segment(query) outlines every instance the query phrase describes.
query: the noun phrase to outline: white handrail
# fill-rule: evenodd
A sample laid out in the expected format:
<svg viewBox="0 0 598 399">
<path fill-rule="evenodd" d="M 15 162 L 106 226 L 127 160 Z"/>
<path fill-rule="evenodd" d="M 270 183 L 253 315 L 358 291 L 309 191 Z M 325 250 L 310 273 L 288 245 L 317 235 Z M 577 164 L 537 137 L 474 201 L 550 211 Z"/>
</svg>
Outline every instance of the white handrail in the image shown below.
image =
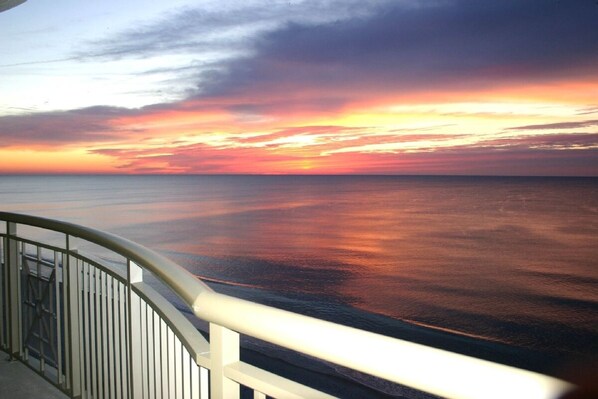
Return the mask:
<svg viewBox="0 0 598 399">
<path fill-rule="evenodd" d="M 212 292 L 205 292 L 197 298 L 194 310 L 197 316 L 235 331 L 248 335 L 334 363 L 388 380 L 448 398 L 478 399 L 531 398 L 555 398 L 574 387 L 567 382 L 537 373 L 373 333 L 286 311 Z"/>
<path fill-rule="evenodd" d="M 171 288 L 194 312 L 196 316 L 213 324 L 337 364 L 391 381 L 445 397 L 469 399 L 490 398 L 554 399 L 575 387 L 569 383 L 552 377 L 536 373 L 365 331 L 282 310 L 217 293 L 190 273 L 173 262 L 138 244 L 112 234 L 70 223 L 14 213 L 0 212 L 0 220 L 44 228 L 87 240 L 121 254 L 151 272 Z"/>
</svg>

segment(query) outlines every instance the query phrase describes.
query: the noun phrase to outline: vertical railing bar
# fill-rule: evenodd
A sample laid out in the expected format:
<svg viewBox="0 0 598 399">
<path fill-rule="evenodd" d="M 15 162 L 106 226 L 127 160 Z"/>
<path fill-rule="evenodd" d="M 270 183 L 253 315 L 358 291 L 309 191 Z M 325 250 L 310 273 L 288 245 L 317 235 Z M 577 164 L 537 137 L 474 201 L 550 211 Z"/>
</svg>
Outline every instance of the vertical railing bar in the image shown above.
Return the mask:
<svg viewBox="0 0 598 399">
<path fill-rule="evenodd" d="M 142 328 L 145 311 L 141 305 L 143 301 L 140 296 L 135 293 L 132 288 L 134 283 L 138 283 L 143 281 L 143 269 L 129 259 L 127 270 L 128 279 L 127 283 L 128 301 L 128 337 L 129 359 L 129 383 L 132 399 L 142 398 L 144 394 L 144 368 L 146 367 L 144 353 L 143 339 L 146 338 Z"/>
<path fill-rule="evenodd" d="M 59 264 L 59 253 L 56 251 L 54 251 L 54 274 L 56 306 L 56 322 L 55 326 L 56 330 L 57 356 L 57 385 L 62 386 L 63 375 L 62 364 L 63 364 L 62 357 L 62 330 L 61 326 L 62 318 L 60 294 L 60 282 L 63 278 L 63 274 L 60 273 Z"/>
<path fill-rule="evenodd" d="M 56 337 L 55 324 L 52 319 L 56 317 L 55 313 L 54 294 L 54 288 L 52 285 L 52 276 L 54 276 L 54 282 L 57 278 L 55 266 L 50 272 L 47 284 L 48 284 L 47 291 L 48 289 L 49 309 L 50 321 L 48 322 L 50 349 L 50 354 L 54 356 L 55 365 L 57 365 L 57 358 L 58 354 L 56 351 L 55 339 Z"/>
<path fill-rule="evenodd" d="M 17 239 L 17 227 L 16 223 L 6 222 L 6 229 L 7 237 L 5 251 L 5 275 L 6 299 L 7 341 L 7 348 L 10 359 L 20 356 L 21 337 L 22 337 L 19 327 L 21 316 L 21 312 L 19 308 L 20 296 L 19 298 L 20 286 L 18 261 L 19 255 L 19 245 Z"/>
<path fill-rule="evenodd" d="M 70 281 L 70 252 L 69 254 L 70 239 L 69 235 L 65 235 L 65 243 L 66 253 L 62 253 L 62 275 L 63 279 L 62 284 L 62 290 L 64 302 L 64 325 L 65 361 L 64 367 L 65 369 L 65 388 L 71 391 L 72 396 L 74 396 L 71 387 L 71 377 L 72 372 L 71 367 L 71 346 L 76 343 L 71 342 L 71 336 L 70 331 L 72 327 L 72 320 L 74 315 L 71 314 L 71 299 L 69 294 L 70 284 L 72 284 L 78 287 L 78 282 Z"/>
<path fill-rule="evenodd" d="M 189 353 L 184 345 L 182 345 L 183 352 L 184 362 L 183 366 L 185 370 L 184 379 L 185 388 L 189 399 L 193 399 L 192 385 L 192 381 L 193 371 L 192 366 L 191 357 Z"/>
<path fill-rule="evenodd" d="M 96 333 L 95 337 L 96 341 L 96 352 L 97 374 L 97 380 L 98 398 L 104 398 L 104 376 L 103 372 L 104 368 L 103 360 L 104 346 L 103 348 L 104 335 L 103 333 L 105 321 L 102 317 L 103 315 L 103 299 L 102 284 L 104 273 L 96 267 L 94 268 L 95 282 L 96 324 Z"/>
<path fill-rule="evenodd" d="M 36 262 L 37 291 L 35 295 L 35 299 L 34 303 L 40 308 L 38 309 L 36 308 L 38 327 L 38 336 L 39 343 L 38 347 L 40 360 L 39 363 L 39 369 L 40 373 L 44 374 L 45 368 L 45 357 L 43 345 L 42 310 L 43 305 L 42 300 L 42 282 L 41 259 L 41 249 L 39 245 L 35 245 L 36 252 L 36 256 L 37 264 Z M 23 262 L 25 262 L 26 250 L 24 242 L 23 245 L 23 250 L 21 260 Z"/>
<path fill-rule="evenodd" d="M 4 302 L 4 316 L 5 320 L 4 341 L 4 348 L 8 352 L 10 352 L 10 307 L 11 305 L 9 296 L 10 290 L 10 276 L 9 272 L 10 266 L 10 258 L 9 254 L 10 242 L 8 236 L 4 238 L 4 268 L 3 272 Z M 9 222 L 6 223 L 8 229 Z"/>
<path fill-rule="evenodd" d="M 78 314 L 79 318 L 78 322 L 79 326 L 78 359 L 80 371 L 79 376 L 77 380 L 80 385 L 81 394 L 88 398 L 89 385 L 88 381 L 89 373 L 89 365 L 88 360 L 89 356 L 88 345 L 88 340 L 86 336 L 89 330 L 87 326 L 87 290 L 85 263 L 77 258 L 74 258 L 75 262 L 77 289 Z M 77 383 L 74 379 L 73 384 Z M 72 359 L 76 359 L 74 355 Z"/>
<path fill-rule="evenodd" d="M 167 331 L 166 324 L 164 320 L 160 319 L 160 336 L 161 340 L 160 347 L 160 353 L 162 376 L 162 397 L 165 398 L 169 397 L 168 371 L 168 352 Z"/>
<path fill-rule="evenodd" d="M 200 384 L 201 396 L 200 394 L 201 399 L 209 399 L 210 388 L 209 383 L 210 378 L 208 369 L 204 368 L 205 367 L 200 367 Z"/>
<path fill-rule="evenodd" d="M 131 287 L 131 270 L 132 266 L 131 264 L 131 260 L 127 259 L 127 342 L 128 364 L 127 371 L 128 369 L 128 378 L 129 394 L 132 399 L 136 399 L 134 391 L 133 380 L 133 361 L 131 358 L 133 357 L 131 340 L 132 340 L 131 334 L 131 330 L 135 321 L 133 320 L 131 315 L 132 311 L 132 303 L 133 295 Z"/>
<path fill-rule="evenodd" d="M 116 399 L 122 399 L 122 387 L 124 383 L 121 377 L 122 355 L 122 350 L 120 342 L 121 335 L 120 326 L 122 316 L 120 312 L 120 302 L 122 299 L 119 294 L 120 286 L 120 282 L 113 279 L 112 294 L 113 292 L 112 301 L 112 326 L 114 342 L 114 394 Z"/>
<path fill-rule="evenodd" d="M 5 283 L 4 272 L 6 268 L 6 256 L 4 252 L 6 247 L 5 242 L 5 237 L 0 237 L 0 296 L 0 349 L 5 349 L 5 342 L 4 329 L 6 324 L 5 314 L 4 297 L 6 290 Z"/>
<path fill-rule="evenodd" d="M 24 265 L 23 270 L 19 269 L 19 274 L 24 273 L 26 277 L 23 286 L 18 287 L 20 292 L 24 289 L 24 300 L 30 304 L 36 304 L 36 298 L 32 288 L 33 285 L 32 280 L 33 276 L 27 265 Z M 22 309 L 21 318 L 24 319 L 25 324 L 29 329 L 33 330 L 34 312 L 31 306 L 24 306 Z M 22 360 L 29 364 L 29 350 L 27 337 L 24 332 L 21 337 L 23 348 L 23 355 Z M 23 243 L 22 244 L 23 251 L 26 252 L 27 248 L 27 244 Z M 41 361 L 38 365 L 38 372 L 41 368 Z M 34 332 L 30 331 L 32 336 Z"/>
<path fill-rule="evenodd" d="M 114 330 L 113 321 L 114 285 L 114 278 L 111 276 L 107 276 L 106 283 L 106 314 L 107 332 L 108 366 L 108 370 L 106 379 L 108 386 L 109 398 L 116 398 L 116 385 L 117 381 L 115 377 L 116 365 L 114 361 Z M 110 383 L 111 380 L 114 383 Z"/>
<path fill-rule="evenodd" d="M 96 331 L 96 321 L 95 282 L 95 267 L 91 264 L 89 264 L 89 311 L 88 315 L 90 326 L 89 336 L 90 340 L 90 370 L 91 394 L 94 399 L 98 397 L 97 380 L 97 366 Z"/>
<path fill-rule="evenodd" d="M 161 341 L 160 320 L 160 316 L 153 310 L 153 318 L 154 340 L 154 362 L 156 367 L 154 369 L 155 391 L 155 397 L 160 399 L 161 395 L 162 386 L 161 375 L 162 368 L 161 357 Z"/>
<path fill-rule="evenodd" d="M 8 349 L 8 316 L 9 302 L 7 298 L 8 292 L 8 275 L 7 275 L 9 266 L 8 259 L 8 237 L 2 237 L 2 246 L 3 266 L 1 272 L 1 277 L 0 282 L 2 291 L 0 301 L 0 317 L 2 321 L 2 325 L 0 325 L 0 348 L 4 349 Z M 6 222 L 6 227 L 8 230 L 8 222 Z"/>
<path fill-rule="evenodd" d="M 175 383 L 176 379 L 175 361 L 174 346 L 174 333 L 168 327 L 168 361 L 169 379 L 168 377 L 169 385 L 169 396 L 171 399 L 175 399 L 176 397 Z"/>
<path fill-rule="evenodd" d="M 147 326 L 146 322 L 147 308 L 147 303 L 139 296 L 139 314 L 140 318 L 139 323 L 139 330 L 141 334 L 141 369 L 142 397 L 147 399 L 148 395 L 148 367 L 147 344 L 147 339 L 148 339 L 146 330 Z"/>
<path fill-rule="evenodd" d="M 17 279 L 17 314 L 19 315 L 18 320 L 18 336 L 20 337 L 19 342 L 18 353 L 20 357 L 23 352 L 24 343 L 22 339 L 23 335 L 22 314 L 22 293 L 21 289 L 22 285 L 21 276 L 21 272 L 23 265 L 22 247 L 23 243 L 19 240 L 17 247 L 17 262 L 18 266 L 16 275 Z M 21 249 L 19 252 L 19 247 Z"/>
<path fill-rule="evenodd" d="M 83 309 L 83 288 L 84 284 L 82 272 L 82 266 L 76 256 L 76 249 L 71 248 L 70 236 L 66 234 L 66 275 L 67 283 L 63 282 L 64 293 L 68 311 L 68 317 L 65 318 L 65 323 L 68 323 L 67 334 L 65 339 L 66 347 L 68 351 L 67 385 L 70 389 L 71 397 L 81 396 L 84 388 L 84 366 L 85 368 L 83 345 L 84 336 L 83 331 L 84 326 Z M 63 277 L 65 263 L 63 257 Z"/>
<path fill-rule="evenodd" d="M 153 309 L 146 302 L 146 331 L 147 337 L 146 341 L 147 347 L 146 347 L 148 363 L 147 371 L 148 385 L 148 394 L 147 396 L 151 399 L 155 399 L 155 367 L 154 350 L 153 350 L 155 341 L 153 331 Z"/>
<path fill-rule="evenodd" d="M 107 315 L 108 309 L 108 299 L 109 295 L 108 286 L 108 273 L 102 272 L 101 294 L 102 314 L 102 353 L 103 373 L 102 375 L 104 398 L 110 398 L 110 386 L 108 385 L 110 381 L 109 372 L 110 363 L 109 362 L 108 352 L 109 348 L 108 343 L 108 320 Z"/>
<path fill-rule="evenodd" d="M 48 340 L 50 349 L 50 356 L 55 355 L 54 361 L 56 365 L 57 360 L 57 356 L 55 344 L 55 323 L 53 323 L 52 319 L 55 318 L 54 293 L 52 282 L 52 276 L 54 276 L 54 280 L 56 280 L 56 269 L 54 268 L 50 273 L 47 284 L 48 284 L 47 291 L 48 289 L 48 297 L 49 305 L 48 303 L 49 319 L 50 319 L 47 326 L 49 338 Z M 43 302 L 42 305 L 43 308 Z"/>
<path fill-rule="evenodd" d="M 21 357 L 24 344 L 23 340 L 22 313 L 22 293 L 21 289 L 22 285 L 21 273 L 22 267 L 22 249 L 23 243 L 19 241 L 17 243 L 17 270 L 16 274 L 17 282 L 16 288 L 17 286 L 17 314 L 19 315 L 17 324 L 19 341 L 18 348 L 18 356 Z"/>
<path fill-rule="evenodd" d="M 192 399 L 194 396 L 198 396 L 198 392 L 195 389 L 195 384 L 194 386 L 195 380 L 195 371 L 194 362 L 192 362 L 192 357 L 188 355 L 188 368 L 189 372 L 190 388 L 190 395 Z"/>
<path fill-rule="evenodd" d="M 102 330 L 101 309 L 101 272 L 95 265 L 93 269 L 94 271 L 94 314 L 95 332 L 94 336 L 95 346 L 95 363 L 96 371 L 95 375 L 96 381 L 95 385 L 98 398 L 103 398 L 103 367 L 101 363 L 102 361 L 102 335 L 101 328 Z"/>
<path fill-rule="evenodd" d="M 91 325 L 93 318 L 91 314 L 91 294 L 89 265 L 85 262 L 82 261 L 84 272 L 83 276 L 84 280 L 84 296 L 85 300 L 84 305 L 84 312 L 83 316 L 85 320 L 85 352 L 84 350 L 85 358 L 86 380 L 86 397 L 95 396 L 92 385 L 92 356 L 91 339 L 90 335 L 92 330 Z"/>
<path fill-rule="evenodd" d="M 191 376 L 191 393 L 193 398 L 199 398 L 200 396 L 199 385 L 199 371 L 198 366 L 195 362 L 191 355 L 189 357 Z"/>
<path fill-rule="evenodd" d="M 120 330 L 119 339 L 121 347 L 120 348 L 120 353 L 121 389 L 122 398 L 130 398 L 129 368 L 124 365 L 129 365 L 128 354 L 128 329 L 127 322 L 128 318 L 127 313 L 129 299 L 125 292 L 126 286 L 122 282 L 119 286 L 119 326 Z"/>
<path fill-rule="evenodd" d="M 182 380 L 183 374 L 181 369 L 182 361 L 182 351 L 179 339 L 175 336 L 177 335 L 173 333 L 175 341 L 175 354 L 176 386 L 176 398 L 183 398 L 183 385 Z"/>
</svg>

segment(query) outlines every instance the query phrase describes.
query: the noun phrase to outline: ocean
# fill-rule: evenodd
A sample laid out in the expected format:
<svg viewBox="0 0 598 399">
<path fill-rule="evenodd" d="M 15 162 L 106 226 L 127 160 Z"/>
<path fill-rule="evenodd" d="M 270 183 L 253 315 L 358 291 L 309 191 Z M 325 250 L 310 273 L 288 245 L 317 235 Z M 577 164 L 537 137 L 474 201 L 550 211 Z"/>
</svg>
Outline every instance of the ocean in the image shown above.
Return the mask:
<svg viewBox="0 0 598 399">
<path fill-rule="evenodd" d="M 356 327 L 559 376 L 566 375 L 598 358 L 598 178 L 378 176 L 0 176 L 0 209 L 69 221 L 115 233 L 162 253 L 207 282 L 218 291 Z M 313 373 L 363 383 L 376 394 L 423 397 L 341 369 L 316 363 L 256 342 L 249 342 L 247 356 L 265 364 L 283 364 L 289 375 L 307 378 Z M 375 396 L 369 391 L 357 395 Z"/>
</svg>

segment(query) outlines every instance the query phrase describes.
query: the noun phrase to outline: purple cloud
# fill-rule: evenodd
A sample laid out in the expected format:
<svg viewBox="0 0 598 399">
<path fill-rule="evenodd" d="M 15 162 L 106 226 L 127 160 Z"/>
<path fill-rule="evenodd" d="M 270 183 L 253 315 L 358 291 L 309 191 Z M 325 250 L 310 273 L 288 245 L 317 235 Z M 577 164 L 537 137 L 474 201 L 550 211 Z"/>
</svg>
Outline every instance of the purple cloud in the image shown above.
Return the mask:
<svg viewBox="0 0 598 399">
<path fill-rule="evenodd" d="M 544 124 L 528 125 L 508 128 L 507 130 L 537 130 L 560 129 L 571 129 L 584 128 L 589 127 L 598 126 L 598 120 L 585 120 L 587 121 L 564 122 Z"/>
<path fill-rule="evenodd" d="M 448 1 L 415 3 L 399 2 L 385 3 L 373 15 L 318 25 L 291 23 L 280 29 L 263 35 L 256 43 L 254 56 L 230 61 L 221 71 L 211 71 L 210 82 L 203 87 L 205 96 L 278 88 L 286 89 L 318 86 L 322 92 L 340 87 L 350 88 L 354 96 L 361 90 L 406 90 L 437 89 L 439 85 L 459 90 L 496 85 L 505 82 L 536 81 L 544 79 L 585 75 L 595 76 L 598 65 L 598 7 L 591 1 L 548 2 L 544 0 L 517 1 L 446 0 Z"/>
</svg>

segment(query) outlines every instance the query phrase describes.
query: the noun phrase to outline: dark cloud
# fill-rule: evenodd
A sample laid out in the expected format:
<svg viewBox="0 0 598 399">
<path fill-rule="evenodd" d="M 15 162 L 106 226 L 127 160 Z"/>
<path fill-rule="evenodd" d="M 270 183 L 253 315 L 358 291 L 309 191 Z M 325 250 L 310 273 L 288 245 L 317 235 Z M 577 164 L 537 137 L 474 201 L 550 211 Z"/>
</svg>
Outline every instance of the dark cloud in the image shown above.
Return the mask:
<svg viewBox="0 0 598 399">
<path fill-rule="evenodd" d="M 571 129 L 584 128 L 589 127 L 598 126 L 598 120 L 585 120 L 587 121 L 564 122 L 544 124 L 529 125 L 510 128 L 506 130 L 537 130 L 560 129 Z"/>
<path fill-rule="evenodd" d="M 485 141 L 476 146 L 486 148 L 491 147 L 503 149 L 506 147 L 533 148 L 566 149 L 587 149 L 591 148 L 598 149 L 598 133 L 579 133 L 575 134 L 567 133 L 561 133 L 557 134 L 550 134 L 526 136 L 511 138 L 504 138 Z"/>
<path fill-rule="evenodd" d="M 282 138 L 293 136 L 329 135 L 336 136 L 341 136 L 345 135 L 358 134 L 364 131 L 364 128 L 360 127 L 330 126 L 302 126 L 300 127 L 293 127 L 279 130 L 275 132 L 261 135 L 237 139 L 237 141 L 244 143 L 256 143 L 265 142 Z"/>
<path fill-rule="evenodd" d="M 213 95 L 272 87 L 284 90 L 307 86 L 317 86 L 321 88 L 348 87 L 357 90 L 416 90 L 438 88 L 439 84 L 461 90 L 474 86 L 494 85 L 502 82 L 529 81 L 583 74 L 595 74 L 598 67 L 598 7 L 590 0 L 551 1 L 543 0 L 487 0 L 447 0 L 430 2 L 391 2 L 372 15 L 319 25 L 292 23 L 262 36 L 256 43 L 254 56 L 230 62 L 224 72 L 214 73 L 204 92 Z"/>
<path fill-rule="evenodd" d="M 68 111 L 48 112 L 0 117 L 0 147 L 22 146 L 37 147 L 70 145 L 83 143 L 109 141 L 122 138 L 122 134 L 112 128 L 110 123 L 111 119 L 132 114 L 134 111 L 116 107 L 102 107 L 98 106 Z"/>
<path fill-rule="evenodd" d="M 582 109 L 577 112 L 577 115 L 585 115 L 594 114 L 598 113 L 598 107 L 587 107 L 583 109 Z"/>
</svg>

